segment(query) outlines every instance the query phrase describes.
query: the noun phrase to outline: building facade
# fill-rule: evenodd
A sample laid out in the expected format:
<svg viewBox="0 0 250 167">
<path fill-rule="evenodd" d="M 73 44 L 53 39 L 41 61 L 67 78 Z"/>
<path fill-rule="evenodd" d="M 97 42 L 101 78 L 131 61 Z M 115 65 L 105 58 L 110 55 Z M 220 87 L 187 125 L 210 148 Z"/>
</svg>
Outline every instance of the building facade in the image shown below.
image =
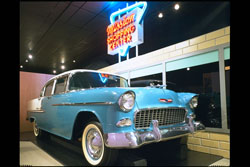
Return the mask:
<svg viewBox="0 0 250 167">
<path fill-rule="evenodd" d="M 167 84 L 167 88 L 182 92 L 193 92 L 199 94 L 199 106 L 195 112 L 197 117 L 196 120 L 201 121 L 206 127 L 206 131 L 194 134 L 188 136 L 187 143 L 188 148 L 193 150 L 222 156 L 226 158 L 230 158 L 230 77 L 230 26 L 220 29 L 191 39 L 142 55 L 133 58 L 98 70 L 100 71 L 116 73 L 128 79 L 129 82 L 144 79 L 155 79 L 162 80 L 163 84 Z"/>
</svg>

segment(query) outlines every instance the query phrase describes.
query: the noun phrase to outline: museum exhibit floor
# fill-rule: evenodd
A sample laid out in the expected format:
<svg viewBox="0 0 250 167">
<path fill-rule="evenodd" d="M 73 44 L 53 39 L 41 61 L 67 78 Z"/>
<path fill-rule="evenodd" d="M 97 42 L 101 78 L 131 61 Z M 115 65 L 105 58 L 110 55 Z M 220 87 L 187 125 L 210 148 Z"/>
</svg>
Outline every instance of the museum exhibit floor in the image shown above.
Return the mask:
<svg viewBox="0 0 250 167">
<path fill-rule="evenodd" d="M 219 156 L 199 152 L 188 150 L 183 144 L 179 149 L 171 148 L 171 143 L 167 142 L 162 142 L 153 144 L 146 145 L 138 149 L 125 149 L 121 150 L 118 159 L 116 166 L 183 166 L 229 166 L 229 160 Z M 41 140 L 35 138 L 32 132 L 26 132 L 20 134 L 20 166 L 25 166 L 29 165 L 36 166 L 86 166 L 87 164 L 83 157 L 81 149 L 80 143 L 73 143 L 53 135 L 50 135 L 50 140 Z"/>
</svg>

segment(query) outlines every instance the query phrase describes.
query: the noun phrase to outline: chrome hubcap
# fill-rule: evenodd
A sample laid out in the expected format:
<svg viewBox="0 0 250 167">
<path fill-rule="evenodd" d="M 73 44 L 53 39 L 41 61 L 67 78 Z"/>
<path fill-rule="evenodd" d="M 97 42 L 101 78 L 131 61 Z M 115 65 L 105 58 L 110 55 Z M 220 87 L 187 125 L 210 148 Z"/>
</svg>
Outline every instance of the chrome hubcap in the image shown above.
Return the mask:
<svg viewBox="0 0 250 167">
<path fill-rule="evenodd" d="M 96 160 L 100 158 L 102 154 L 103 150 L 103 142 L 101 137 L 101 133 L 100 135 L 99 132 L 95 129 L 90 129 L 88 133 L 87 134 L 86 141 L 86 145 L 88 153 L 92 159 Z"/>
<path fill-rule="evenodd" d="M 38 136 L 39 132 L 39 130 L 37 126 L 37 123 L 35 121 L 33 127 L 35 136 Z"/>
</svg>

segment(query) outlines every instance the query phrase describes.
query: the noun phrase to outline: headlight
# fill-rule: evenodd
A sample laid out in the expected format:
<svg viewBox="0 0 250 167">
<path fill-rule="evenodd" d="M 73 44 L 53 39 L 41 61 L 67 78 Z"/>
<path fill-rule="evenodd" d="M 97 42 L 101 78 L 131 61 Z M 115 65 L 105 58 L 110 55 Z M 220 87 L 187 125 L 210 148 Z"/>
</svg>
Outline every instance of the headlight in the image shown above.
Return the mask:
<svg viewBox="0 0 250 167">
<path fill-rule="evenodd" d="M 194 96 L 194 98 L 193 96 L 189 103 L 191 109 L 192 108 L 193 109 L 197 107 L 198 105 L 198 96 Z"/>
<path fill-rule="evenodd" d="M 119 98 L 119 99 L 118 103 L 121 109 L 126 112 L 130 111 L 134 106 L 135 100 L 135 94 L 133 92 L 129 91 L 125 93 Z"/>
</svg>

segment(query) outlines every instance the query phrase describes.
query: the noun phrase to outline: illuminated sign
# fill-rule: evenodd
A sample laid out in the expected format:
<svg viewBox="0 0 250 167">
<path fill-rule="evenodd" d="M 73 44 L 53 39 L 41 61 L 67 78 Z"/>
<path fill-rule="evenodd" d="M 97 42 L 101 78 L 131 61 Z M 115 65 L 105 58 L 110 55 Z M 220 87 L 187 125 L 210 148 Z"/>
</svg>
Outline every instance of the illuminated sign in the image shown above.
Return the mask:
<svg viewBox="0 0 250 167">
<path fill-rule="evenodd" d="M 109 75 L 107 74 L 99 73 L 99 76 L 102 82 L 102 83 L 106 83 L 108 79 Z"/>
<path fill-rule="evenodd" d="M 135 3 L 135 4 L 111 14 L 110 19 L 111 24 L 107 27 L 107 42 L 108 54 L 112 55 L 119 54 L 119 56 L 126 56 L 130 48 L 131 48 L 142 43 L 143 43 L 143 25 L 142 23 L 144 15 L 146 10 L 147 4 L 146 2 L 138 2 L 140 3 Z M 114 20 L 118 17 L 116 21 Z"/>
</svg>

